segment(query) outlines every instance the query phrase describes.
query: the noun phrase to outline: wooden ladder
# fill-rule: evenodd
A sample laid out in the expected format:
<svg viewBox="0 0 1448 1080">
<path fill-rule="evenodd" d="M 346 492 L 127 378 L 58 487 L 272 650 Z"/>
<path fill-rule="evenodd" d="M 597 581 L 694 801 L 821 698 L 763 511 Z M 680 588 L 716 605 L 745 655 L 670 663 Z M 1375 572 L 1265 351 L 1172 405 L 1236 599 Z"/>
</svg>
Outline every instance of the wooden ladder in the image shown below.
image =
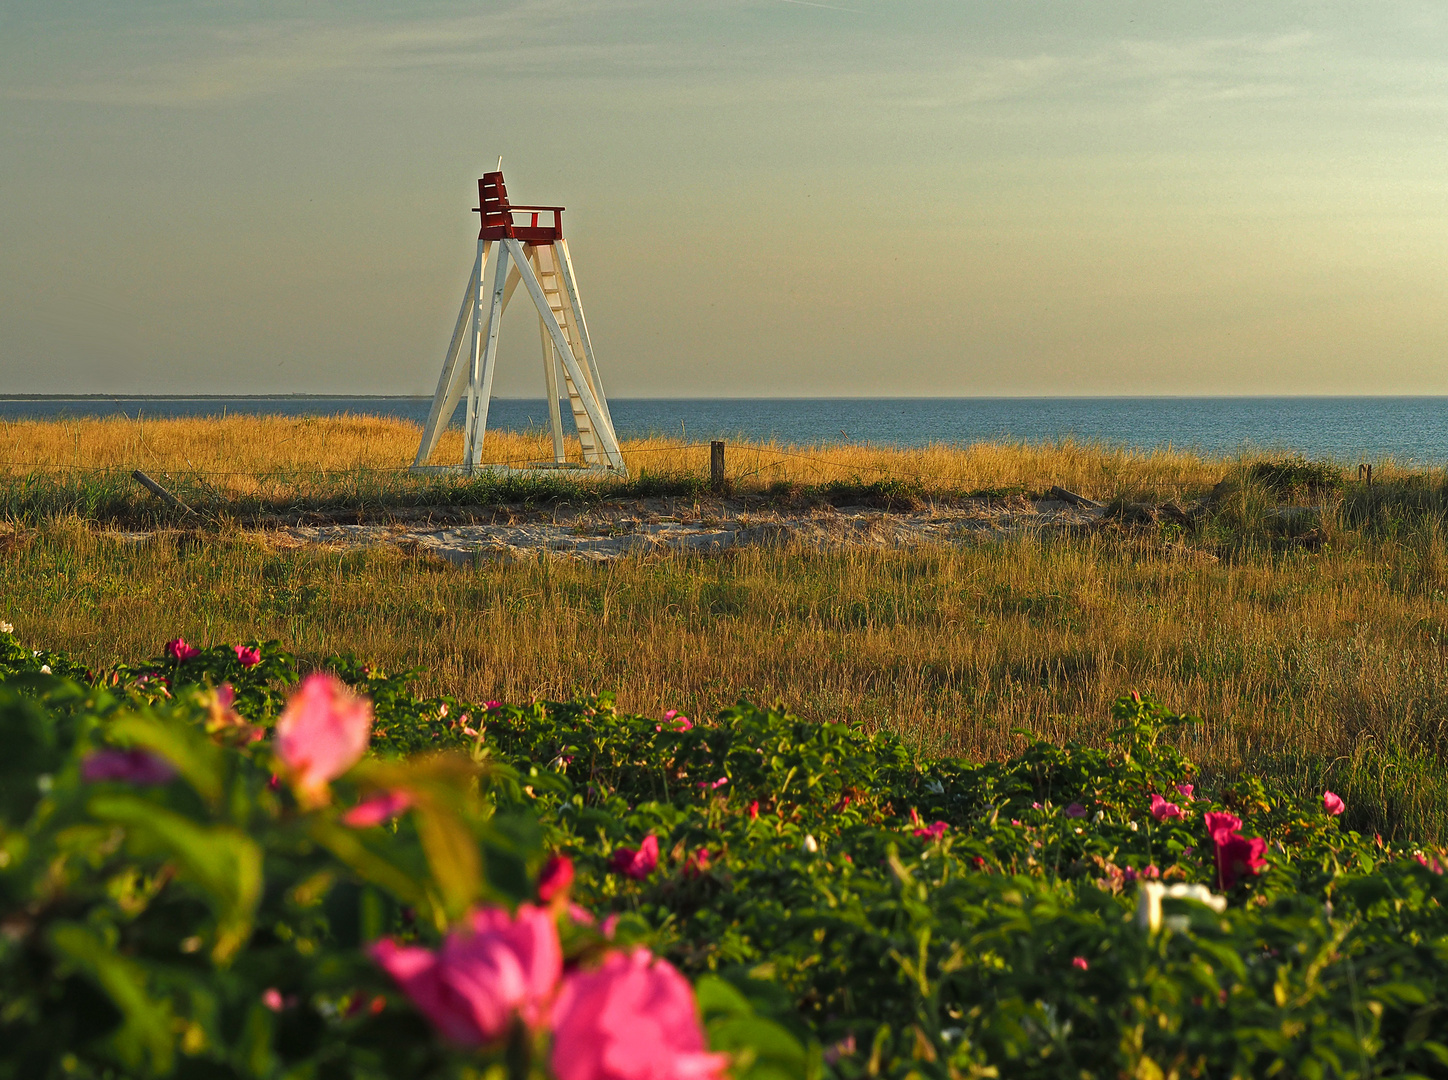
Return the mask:
<svg viewBox="0 0 1448 1080">
<path fill-rule="evenodd" d="M 561 329 L 585 378 L 589 380 L 589 390 L 596 401 L 600 399 L 597 387 L 593 385 L 591 375 L 572 307 L 568 300 L 555 251 L 551 246 L 540 244 L 529 248 L 535 270 L 550 308 Z M 562 372 L 585 461 L 590 464 L 601 463 L 597 437 L 572 378 L 564 367 Z M 550 366 L 559 364 L 555 348 L 546 341 Z M 557 385 L 551 377 L 548 385 Z"/>
</svg>

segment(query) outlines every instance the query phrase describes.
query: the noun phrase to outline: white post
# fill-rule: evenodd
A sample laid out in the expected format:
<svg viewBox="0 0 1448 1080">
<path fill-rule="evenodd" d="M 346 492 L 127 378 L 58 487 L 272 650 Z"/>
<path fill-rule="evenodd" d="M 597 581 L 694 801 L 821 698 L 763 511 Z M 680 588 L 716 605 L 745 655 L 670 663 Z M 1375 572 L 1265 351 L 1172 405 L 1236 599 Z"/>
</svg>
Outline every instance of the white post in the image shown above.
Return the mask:
<svg viewBox="0 0 1448 1080">
<path fill-rule="evenodd" d="M 474 375 L 474 389 L 470 389 L 470 433 L 465 464 L 470 472 L 481 464 L 482 446 L 486 428 L 501 320 L 501 311 L 506 288 L 509 257 L 517 242 L 509 240 L 493 246 L 496 257 L 485 334 L 478 318 L 474 323 L 476 330 L 473 349 L 476 364 Z M 525 283 L 531 278 L 531 269 L 522 264 L 521 269 Z M 482 312 L 482 296 L 480 291 L 477 312 Z"/>
<path fill-rule="evenodd" d="M 600 436 L 604 451 L 612 467 L 624 473 L 626 469 L 616 439 L 599 406 L 589 382 L 585 377 L 550 306 L 532 265 L 525 261 L 519 240 L 509 238 L 503 241 L 522 272 L 524 285 L 528 290 L 540 317 L 544 322 L 567 372 L 574 383 L 585 411 L 596 434 Z"/>
</svg>

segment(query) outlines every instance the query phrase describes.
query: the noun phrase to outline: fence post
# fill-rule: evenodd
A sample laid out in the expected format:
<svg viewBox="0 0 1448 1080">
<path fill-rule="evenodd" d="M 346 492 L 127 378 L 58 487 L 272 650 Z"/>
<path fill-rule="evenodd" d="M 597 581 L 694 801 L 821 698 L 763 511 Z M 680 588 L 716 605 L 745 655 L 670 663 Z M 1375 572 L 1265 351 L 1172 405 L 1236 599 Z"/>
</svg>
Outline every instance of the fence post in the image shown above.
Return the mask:
<svg viewBox="0 0 1448 1080">
<path fill-rule="evenodd" d="M 710 469 L 711 488 L 717 492 L 722 491 L 725 485 L 725 442 L 711 440 Z"/>
<path fill-rule="evenodd" d="M 138 469 L 133 471 L 132 478 L 160 499 L 168 506 L 192 514 L 197 513 L 195 511 L 143 472 Z"/>
</svg>

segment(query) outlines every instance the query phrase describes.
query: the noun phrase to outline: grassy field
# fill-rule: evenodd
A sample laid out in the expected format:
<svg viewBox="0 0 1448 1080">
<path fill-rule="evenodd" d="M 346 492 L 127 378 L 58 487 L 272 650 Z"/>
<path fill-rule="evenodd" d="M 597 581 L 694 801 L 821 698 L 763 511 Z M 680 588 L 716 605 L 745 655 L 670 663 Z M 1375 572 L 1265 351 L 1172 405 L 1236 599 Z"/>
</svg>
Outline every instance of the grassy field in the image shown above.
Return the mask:
<svg viewBox="0 0 1448 1080">
<path fill-rule="evenodd" d="M 130 478 L 132 468 L 146 470 L 207 517 L 245 520 L 249 515 L 337 507 L 380 509 L 421 504 L 461 504 L 564 494 L 583 497 L 703 493 L 709 468 L 709 446 L 665 437 L 627 441 L 622 448 L 632 477 L 628 482 L 523 482 L 407 474 L 421 432 L 414 423 L 371 417 L 282 419 L 235 416 L 221 419 L 147 421 L 122 419 L 0 423 L 0 476 L 6 480 L 0 512 L 14 520 L 38 520 L 67 515 L 146 522 L 168 520 L 167 511 Z M 1057 484 L 1095 498 L 1180 499 L 1221 479 L 1220 466 L 1189 455 L 1167 452 L 1143 453 L 1068 443 L 1044 447 L 983 444 L 964 449 L 936 445 L 911 451 L 854 445 L 800 446 L 730 442 L 725 471 L 733 490 L 785 498 L 802 487 L 886 487 L 917 501 L 981 492 L 1040 493 Z M 538 434 L 488 433 L 484 462 L 522 465 L 551 456 L 551 439 Z M 446 431 L 433 463 L 454 463 L 461 457 L 461 432 Z M 568 448 L 572 460 L 581 460 L 575 440 Z"/>
<path fill-rule="evenodd" d="M 1349 799 L 1356 827 L 1430 839 L 1448 835 L 1448 561 L 1441 476 L 1385 468 L 1371 489 L 1324 468 L 1069 446 L 894 451 L 856 447 L 754 448 L 758 459 L 794 452 L 820 475 L 734 476 L 737 490 L 848 482 L 873 467 L 910 480 L 926 499 L 977 490 L 1039 491 L 1058 483 L 1100 500 L 1207 501 L 1194 528 L 1151 523 L 911 551 L 754 549 L 717 559 L 673 554 L 594 565 L 553 560 L 460 569 L 390 551 L 286 550 L 224 519 L 139 546 L 107 537 L 81 507 L 45 502 L 32 489 L 60 470 L 9 467 L 10 528 L 0 566 L 0 615 L 35 645 L 67 649 L 98 663 L 143 658 L 177 633 L 202 642 L 276 637 L 310 662 L 346 650 L 390 668 L 425 667 L 422 689 L 510 701 L 613 688 L 627 710 L 710 712 L 742 695 L 783 700 L 808 717 L 860 717 L 936 749 L 1000 758 L 1021 746 L 1016 730 L 1101 741 L 1111 700 L 1133 688 L 1204 719 L 1186 738 L 1191 756 L 1219 775 L 1267 772 L 1316 792 L 1325 784 Z M 415 444 L 416 428 L 376 420 L 267 421 L 240 418 L 217 422 L 8 424 L 4 459 L 63 466 L 76 491 L 135 464 L 158 473 L 274 472 L 280 503 L 351 471 L 395 498 L 409 480 L 361 469 L 395 468 Z M 708 450 L 654 454 L 656 475 L 697 484 Z M 242 500 L 255 477 L 215 478 L 218 500 Z M 517 436 L 494 443 L 498 454 L 527 449 Z M 1284 503 L 1321 507 L 1306 514 L 1280 515 Z"/>
</svg>

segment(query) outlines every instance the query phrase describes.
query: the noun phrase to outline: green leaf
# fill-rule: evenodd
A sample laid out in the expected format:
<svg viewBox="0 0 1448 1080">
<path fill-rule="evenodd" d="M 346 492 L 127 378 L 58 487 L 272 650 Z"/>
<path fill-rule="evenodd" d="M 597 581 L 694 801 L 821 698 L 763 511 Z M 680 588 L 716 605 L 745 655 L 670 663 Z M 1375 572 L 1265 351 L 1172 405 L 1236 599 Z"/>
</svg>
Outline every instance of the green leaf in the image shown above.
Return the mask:
<svg viewBox="0 0 1448 1080">
<path fill-rule="evenodd" d="M 9 687 L 0 687 L 0 744 L 6 749 L 0 757 L 0 821 L 18 825 L 30 815 L 41 796 L 36 777 L 54 773 L 62 763 L 62 750 L 58 743 L 55 720 L 35 701 L 24 697 Z"/>
<path fill-rule="evenodd" d="M 87 804 L 88 812 L 95 818 L 125 826 L 133 842 L 160 849 L 177 863 L 183 877 L 202 888 L 217 918 L 217 936 L 211 952 L 214 962 L 225 965 L 251 934 L 253 916 L 262 894 L 262 852 L 259 845 L 239 830 L 230 827 L 201 825 L 138 795 L 94 795 Z"/>
<path fill-rule="evenodd" d="M 415 807 L 417 831 L 434 881 L 437 885 L 450 921 L 459 919 L 481 894 L 483 878 L 481 857 L 477 840 L 470 828 L 442 799 L 419 797 Z"/>
<path fill-rule="evenodd" d="M 1432 1056 L 1441 1065 L 1448 1067 L 1448 1046 L 1435 1041 L 1428 1040 L 1419 1043 L 1408 1048 L 1421 1050 Z"/>
<path fill-rule="evenodd" d="M 725 1018 L 754 1015 L 754 1010 L 742 993 L 729 982 L 717 976 L 710 975 L 702 977 L 695 987 L 696 1002 L 706 1023 L 715 1018 Z"/>
<path fill-rule="evenodd" d="M 698 1004 L 705 1021 L 711 1050 L 730 1054 L 734 1062 L 732 1073 L 737 1080 L 747 1077 L 751 1080 L 803 1080 L 808 1071 L 808 1056 L 803 1045 L 782 1026 L 756 1015 L 752 1006 L 738 989 L 717 976 L 704 976 L 695 988 Z"/>
<path fill-rule="evenodd" d="M 382 790 L 404 790 L 412 796 L 414 821 L 427 863 L 449 921 L 457 921 L 485 893 L 482 852 L 469 816 L 482 823 L 473 793 L 479 770 L 470 762 L 456 755 L 434 755 L 402 764 L 373 761 L 360 762 L 350 775 Z"/>
<path fill-rule="evenodd" d="M 115 953 L 94 931 L 77 923 L 61 922 L 51 928 L 49 938 L 52 948 L 64 959 L 99 985 L 111 999 L 124 1018 L 121 1027 L 109 1038 L 119 1059 L 130 1069 L 144 1069 L 149 1059 L 149 1072 L 164 1074 L 170 1072 L 175 1052 L 171 1009 L 168 1001 L 155 1001 L 148 995 L 145 972 L 138 963 Z"/>
<path fill-rule="evenodd" d="M 367 844 L 358 832 L 338 825 L 332 821 L 319 817 L 310 822 L 309 835 L 363 879 L 386 890 L 403 903 L 426 910 L 431 907 L 425 890 L 418 885 L 411 871 L 399 865 Z"/>
<path fill-rule="evenodd" d="M 1369 998 L 1380 1000 L 1389 1005 L 1425 1005 L 1428 999 L 1421 988 L 1413 984 L 1400 982 L 1382 984 L 1372 987 Z"/>
<path fill-rule="evenodd" d="M 224 770 L 223 751 L 196 727 L 175 719 L 140 713 L 128 713 L 118 717 L 105 726 L 107 737 L 124 745 L 139 747 L 163 757 L 174 766 L 179 774 L 210 804 L 216 804 L 222 796 Z"/>
</svg>

